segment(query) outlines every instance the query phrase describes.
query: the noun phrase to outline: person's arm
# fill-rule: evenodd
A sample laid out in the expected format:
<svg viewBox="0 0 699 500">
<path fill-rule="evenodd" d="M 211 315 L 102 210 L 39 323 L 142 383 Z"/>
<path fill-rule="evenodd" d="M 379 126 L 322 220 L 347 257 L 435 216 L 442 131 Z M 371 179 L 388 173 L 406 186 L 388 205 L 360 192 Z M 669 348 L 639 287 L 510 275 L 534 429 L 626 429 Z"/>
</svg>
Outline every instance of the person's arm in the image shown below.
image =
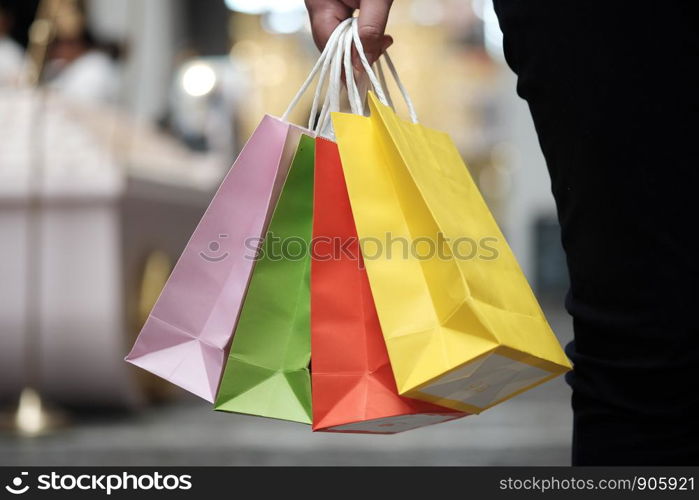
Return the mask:
<svg viewBox="0 0 699 500">
<path fill-rule="evenodd" d="M 340 22 L 352 15 L 355 9 L 359 9 L 358 22 L 359 35 L 369 62 L 373 63 L 392 43 L 392 38 L 384 33 L 386 26 L 390 9 L 392 4 L 392 0 L 305 0 L 309 13 L 314 40 L 318 47 L 322 50 L 327 42 L 331 34 Z"/>
</svg>

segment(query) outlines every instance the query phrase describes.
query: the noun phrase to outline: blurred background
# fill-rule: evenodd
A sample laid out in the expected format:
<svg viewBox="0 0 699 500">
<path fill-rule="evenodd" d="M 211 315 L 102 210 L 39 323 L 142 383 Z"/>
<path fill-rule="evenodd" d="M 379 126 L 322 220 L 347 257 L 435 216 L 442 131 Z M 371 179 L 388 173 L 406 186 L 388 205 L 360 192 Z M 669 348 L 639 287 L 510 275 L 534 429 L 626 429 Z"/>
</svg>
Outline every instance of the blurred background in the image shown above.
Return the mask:
<svg viewBox="0 0 699 500">
<path fill-rule="evenodd" d="M 317 58 L 302 0 L 0 0 L 0 465 L 217 465 L 300 464 L 407 465 L 568 464 L 571 434 L 570 394 L 561 377 L 477 416 L 393 436 L 313 434 L 305 426 L 213 412 L 209 405 L 122 361 L 216 187 L 263 113 L 280 116 Z M 549 181 L 526 104 L 515 95 L 515 78 L 503 61 L 499 26 L 490 0 L 403 0 L 395 2 L 387 30 L 396 40 L 390 51 L 425 125 L 448 132 L 455 141 L 535 289 L 561 342 L 571 339 L 571 321 L 561 308 L 567 280 Z M 306 124 L 311 100 L 303 100 L 291 120 Z"/>
</svg>

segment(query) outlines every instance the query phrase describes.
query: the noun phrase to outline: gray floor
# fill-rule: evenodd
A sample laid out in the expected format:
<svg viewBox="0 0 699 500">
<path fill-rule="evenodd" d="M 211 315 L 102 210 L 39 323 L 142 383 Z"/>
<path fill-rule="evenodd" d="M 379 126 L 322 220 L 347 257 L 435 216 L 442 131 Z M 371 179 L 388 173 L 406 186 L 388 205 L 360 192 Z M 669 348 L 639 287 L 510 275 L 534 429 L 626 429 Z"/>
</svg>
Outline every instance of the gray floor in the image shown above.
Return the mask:
<svg viewBox="0 0 699 500">
<path fill-rule="evenodd" d="M 373 436 L 311 433 L 306 426 L 211 411 L 209 405 L 190 399 L 171 406 L 154 408 L 132 416 L 88 418 L 57 434 L 29 440 L 0 435 L 0 465 L 565 465 L 569 464 L 571 429 L 569 391 L 563 379 L 559 378 L 532 390 L 477 416 L 392 436 Z M 548 318 L 563 343 L 572 337 L 570 320 L 559 307 L 546 307 Z"/>
</svg>

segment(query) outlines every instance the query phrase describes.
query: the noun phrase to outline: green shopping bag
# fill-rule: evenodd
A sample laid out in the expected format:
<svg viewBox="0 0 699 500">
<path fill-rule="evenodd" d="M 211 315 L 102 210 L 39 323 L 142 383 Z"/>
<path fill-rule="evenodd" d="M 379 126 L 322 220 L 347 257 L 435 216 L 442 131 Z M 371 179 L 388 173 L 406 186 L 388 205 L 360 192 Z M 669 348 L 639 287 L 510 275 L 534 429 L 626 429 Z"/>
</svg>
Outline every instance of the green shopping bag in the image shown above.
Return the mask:
<svg viewBox="0 0 699 500">
<path fill-rule="evenodd" d="M 309 247 L 312 234 L 314 138 L 302 135 L 287 178 L 272 218 L 259 256 L 253 272 L 215 403 L 215 410 L 248 414 L 311 424 L 311 390 L 309 369 L 310 355 L 310 254 Z"/>
</svg>

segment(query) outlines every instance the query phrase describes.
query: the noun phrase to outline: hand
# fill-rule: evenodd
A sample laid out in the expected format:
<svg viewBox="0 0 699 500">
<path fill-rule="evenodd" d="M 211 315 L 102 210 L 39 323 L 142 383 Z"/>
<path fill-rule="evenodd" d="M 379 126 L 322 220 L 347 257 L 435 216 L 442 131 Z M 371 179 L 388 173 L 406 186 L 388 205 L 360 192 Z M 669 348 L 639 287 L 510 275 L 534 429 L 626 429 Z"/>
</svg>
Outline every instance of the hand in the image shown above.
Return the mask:
<svg viewBox="0 0 699 500">
<path fill-rule="evenodd" d="M 386 26 L 390 9 L 392 4 L 392 0 L 305 0 L 306 6 L 309 12 L 314 41 L 321 50 L 324 48 L 331 34 L 340 22 L 352 16 L 355 9 L 359 9 L 358 24 L 359 36 L 369 63 L 372 64 L 393 42 L 392 38 L 384 33 Z M 354 57 L 354 67 L 361 70 L 361 63 Z"/>
</svg>

